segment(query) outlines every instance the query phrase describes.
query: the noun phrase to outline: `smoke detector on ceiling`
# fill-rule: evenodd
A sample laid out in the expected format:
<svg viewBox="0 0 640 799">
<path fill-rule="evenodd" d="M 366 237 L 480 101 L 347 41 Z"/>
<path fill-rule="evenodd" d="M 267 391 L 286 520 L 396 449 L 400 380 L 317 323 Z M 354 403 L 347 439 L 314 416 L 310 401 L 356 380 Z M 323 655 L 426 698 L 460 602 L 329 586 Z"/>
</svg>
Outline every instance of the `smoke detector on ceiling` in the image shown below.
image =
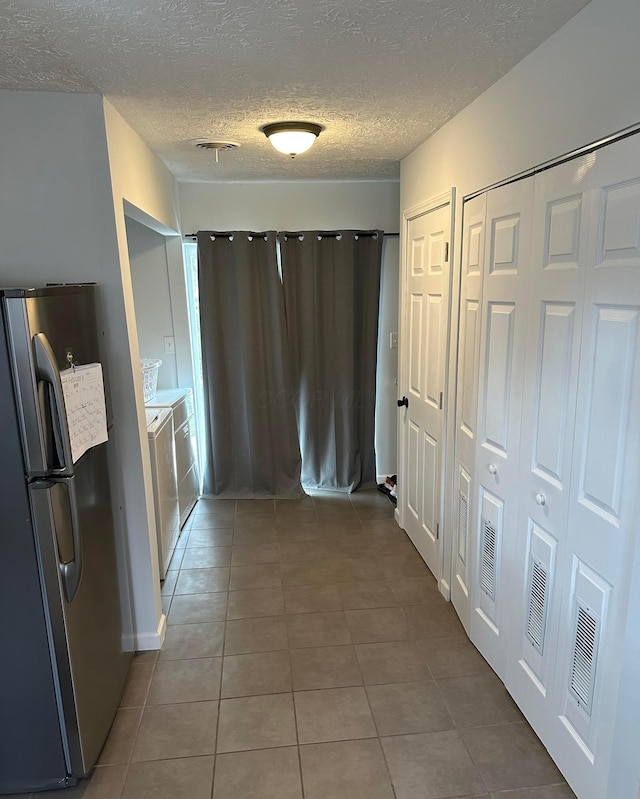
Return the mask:
<svg viewBox="0 0 640 799">
<path fill-rule="evenodd" d="M 241 146 L 240 143 L 228 140 L 211 140 L 203 138 L 191 140 L 189 143 L 202 150 L 215 150 L 215 162 L 219 163 L 219 153 L 222 151 L 229 151 L 238 149 Z"/>
</svg>

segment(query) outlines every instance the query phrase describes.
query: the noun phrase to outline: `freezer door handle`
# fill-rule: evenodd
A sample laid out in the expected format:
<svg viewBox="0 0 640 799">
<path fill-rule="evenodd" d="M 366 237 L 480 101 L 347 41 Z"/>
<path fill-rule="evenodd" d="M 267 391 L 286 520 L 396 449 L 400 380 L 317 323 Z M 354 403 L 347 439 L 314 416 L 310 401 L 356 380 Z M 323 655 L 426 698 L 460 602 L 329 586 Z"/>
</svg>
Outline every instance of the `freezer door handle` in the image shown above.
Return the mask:
<svg viewBox="0 0 640 799">
<path fill-rule="evenodd" d="M 73 462 L 68 424 L 66 414 L 62 382 L 53 351 L 45 334 L 39 332 L 33 336 L 37 377 L 51 385 L 54 399 L 55 408 L 52 408 L 52 420 L 57 448 L 62 457 L 62 465 L 58 468 L 54 468 L 49 471 L 58 476 L 71 476 L 73 472 Z"/>
<path fill-rule="evenodd" d="M 72 602 L 79 588 L 83 569 L 83 554 L 75 478 L 73 477 L 36 481 L 31 485 L 37 531 L 41 535 L 45 534 L 48 526 L 54 539 L 59 571 L 66 600 Z"/>
</svg>

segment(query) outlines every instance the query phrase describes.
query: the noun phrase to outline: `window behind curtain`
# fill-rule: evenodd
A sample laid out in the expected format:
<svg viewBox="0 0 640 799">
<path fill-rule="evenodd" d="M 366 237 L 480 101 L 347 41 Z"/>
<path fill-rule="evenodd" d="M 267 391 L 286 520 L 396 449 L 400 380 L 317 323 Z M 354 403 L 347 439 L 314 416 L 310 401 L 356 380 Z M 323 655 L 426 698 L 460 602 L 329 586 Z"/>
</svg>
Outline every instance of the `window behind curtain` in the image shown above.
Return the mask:
<svg viewBox="0 0 640 799">
<path fill-rule="evenodd" d="M 202 436 L 203 432 L 204 404 L 202 357 L 200 330 L 198 279 L 197 246 L 196 242 L 184 242 L 183 247 L 190 333 L 193 357 L 193 371 L 195 379 L 194 394 L 199 464 L 203 463 L 204 448 Z M 200 468 L 200 475 L 202 481 L 202 468 Z"/>
</svg>

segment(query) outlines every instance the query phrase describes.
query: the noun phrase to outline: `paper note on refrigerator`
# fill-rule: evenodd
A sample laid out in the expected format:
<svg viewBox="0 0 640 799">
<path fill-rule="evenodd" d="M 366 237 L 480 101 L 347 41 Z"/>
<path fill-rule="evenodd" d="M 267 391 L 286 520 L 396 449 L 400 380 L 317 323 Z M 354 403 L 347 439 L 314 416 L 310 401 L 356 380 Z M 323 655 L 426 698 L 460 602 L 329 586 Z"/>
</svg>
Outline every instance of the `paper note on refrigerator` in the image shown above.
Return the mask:
<svg viewBox="0 0 640 799">
<path fill-rule="evenodd" d="M 93 363 L 62 371 L 61 376 L 72 454 L 74 464 L 90 448 L 108 440 L 103 378 L 101 363 Z"/>
</svg>

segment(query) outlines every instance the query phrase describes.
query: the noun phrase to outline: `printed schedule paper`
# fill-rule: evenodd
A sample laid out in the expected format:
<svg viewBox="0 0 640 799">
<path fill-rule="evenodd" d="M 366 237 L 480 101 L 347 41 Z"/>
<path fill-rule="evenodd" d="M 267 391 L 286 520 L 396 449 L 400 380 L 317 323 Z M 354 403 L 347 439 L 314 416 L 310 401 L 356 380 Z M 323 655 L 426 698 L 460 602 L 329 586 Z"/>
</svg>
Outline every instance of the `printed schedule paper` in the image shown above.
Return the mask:
<svg viewBox="0 0 640 799">
<path fill-rule="evenodd" d="M 94 363 L 65 370 L 60 374 L 61 378 L 72 452 L 73 464 L 90 448 L 108 440 L 103 378 L 101 363 Z"/>
</svg>

